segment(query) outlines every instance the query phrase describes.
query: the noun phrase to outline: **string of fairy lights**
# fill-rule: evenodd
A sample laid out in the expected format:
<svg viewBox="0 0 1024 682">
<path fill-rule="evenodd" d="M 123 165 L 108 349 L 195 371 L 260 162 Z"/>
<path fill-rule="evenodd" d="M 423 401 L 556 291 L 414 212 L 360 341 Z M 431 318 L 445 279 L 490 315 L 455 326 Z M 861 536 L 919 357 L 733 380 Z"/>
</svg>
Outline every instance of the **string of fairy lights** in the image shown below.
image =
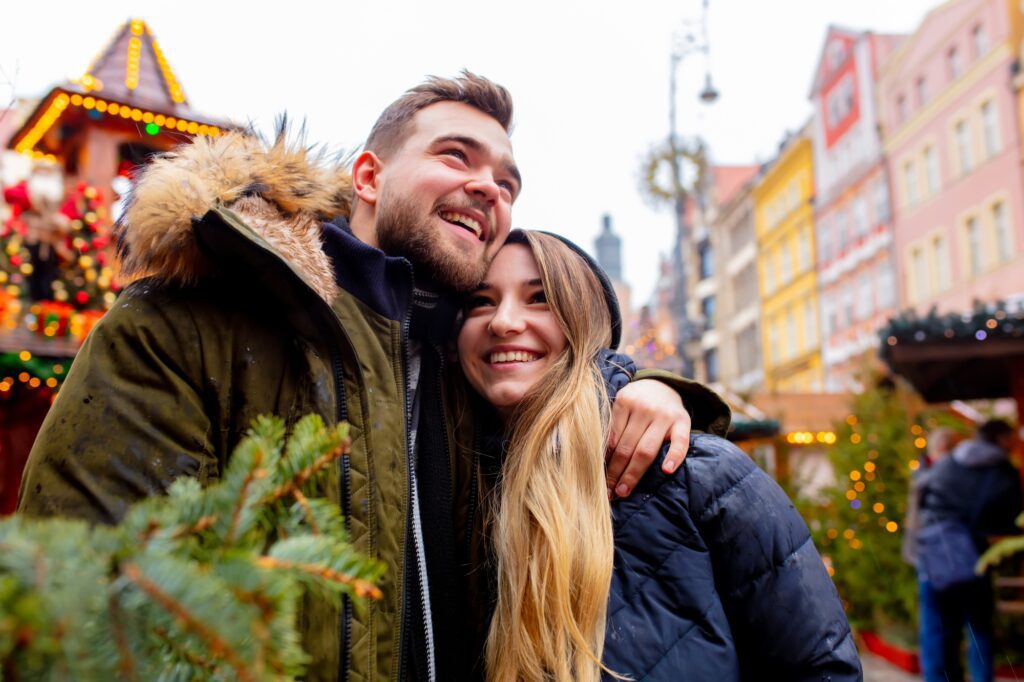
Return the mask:
<svg viewBox="0 0 1024 682">
<path fill-rule="evenodd" d="M 86 111 L 143 123 L 145 133 L 152 136 L 159 135 L 164 129 L 168 132 L 175 131 L 192 135 L 216 137 L 223 133 L 219 127 L 142 109 L 129 105 L 88 95 L 58 91 L 49 106 L 32 127 L 15 145 L 15 151 L 55 163 L 56 156 L 34 149 L 36 145 L 69 107 L 80 108 Z"/>
</svg>

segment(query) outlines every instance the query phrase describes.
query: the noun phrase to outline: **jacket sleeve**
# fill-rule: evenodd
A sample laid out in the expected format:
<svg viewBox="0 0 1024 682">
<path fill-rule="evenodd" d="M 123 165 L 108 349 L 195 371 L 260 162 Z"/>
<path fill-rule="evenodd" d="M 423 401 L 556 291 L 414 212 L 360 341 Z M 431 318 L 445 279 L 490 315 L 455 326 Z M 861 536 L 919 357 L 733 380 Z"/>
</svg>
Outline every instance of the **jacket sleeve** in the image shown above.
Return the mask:
<svg viewBox="0 0 1024 682">
<path fill-rule="evenodd" d="M 69 516 L 102 523 L 117 523 L 132 502 L 152 494 L 163 493 L 178 476 L 195 476 L 204 482 L 218 475 L 219 468 L 210 437 L 211 422 L 206 413 L 199 384 L 201 347 L 194 323 L 180 307 L 146 295 L 148 290 L 134 285 L 124 291 L 113 308 L 97 323 L 79 352 L 65 382 L 45 420 L 29 456 L 19 495 L 19 510 L 31 516 Z"/>
<path fill-rule="evenodd" d="M 638 369 L 635 362 L 630 356 L 605 349 L 601 351 L 598 357 L 598 363 L 609 392 L 609 398 L 613 400 L 616 393 L 630 382 L 647 379 L 660 381 L 678 392 L 691 417 L 693 430 L 724 436 L 728 431 L 731 419 L 731 411 L 728 405 L 715 393 L 703 384 L 690 380 L 666 370 L 654 369 Z"/>
<path fill-rule="evenodd" d="M 781 488 L 734 445 L 720 438 L 702 435 L 695 436 L 687 462 L 690 510 L 710 551 L 715 573 L 715 583 L 729 620 L 745 679 L 774 679 L 794 682 L 863 680 L 859 659 L 839 596 L 811 539 L 808 528 Z"/>
</svg>

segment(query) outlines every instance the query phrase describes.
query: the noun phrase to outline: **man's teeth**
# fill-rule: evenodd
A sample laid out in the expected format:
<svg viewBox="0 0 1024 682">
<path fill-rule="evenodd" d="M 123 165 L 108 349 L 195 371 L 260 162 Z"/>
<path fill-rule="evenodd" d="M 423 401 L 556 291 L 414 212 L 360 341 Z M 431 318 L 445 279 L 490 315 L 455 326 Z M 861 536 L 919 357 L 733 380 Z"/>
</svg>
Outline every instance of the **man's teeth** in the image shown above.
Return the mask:
<svg viewBox="0 0 1024 682">
<path fill-rule="evenodd" d="M 490 357 L 490 363 L 521 362 L 530 362 L 539 359 L 539 355 L 525 351 L 514 351 L 512 352 L 506 352 L 492 353 Z"/>
<path fill-rule="evenodd" d="M 462 225 L 470 230 L 480 239 L 482 232 L 482 226 L 474 219 L 459 213 L 446 211 L 440 213 L 440 217 L 444 220 Z"/>
</svg>

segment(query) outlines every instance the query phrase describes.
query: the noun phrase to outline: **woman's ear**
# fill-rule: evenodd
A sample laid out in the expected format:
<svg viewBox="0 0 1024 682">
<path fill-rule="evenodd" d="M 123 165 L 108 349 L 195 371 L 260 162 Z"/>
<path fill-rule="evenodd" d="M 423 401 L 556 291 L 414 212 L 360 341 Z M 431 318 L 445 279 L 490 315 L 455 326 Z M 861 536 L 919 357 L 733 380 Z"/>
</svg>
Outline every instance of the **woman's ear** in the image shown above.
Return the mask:
<svg viewBox="0 0 1024 682">
<path fill-rule="evenodd" d="M 352 180 L 354 193 L 359 200 L 374 206 L 380 192 L 379 175 L 383 167 L 383 163 L 375 153 L 370 151 L 364 151 L 356 159 L 352 168 Z"/>
</svg>

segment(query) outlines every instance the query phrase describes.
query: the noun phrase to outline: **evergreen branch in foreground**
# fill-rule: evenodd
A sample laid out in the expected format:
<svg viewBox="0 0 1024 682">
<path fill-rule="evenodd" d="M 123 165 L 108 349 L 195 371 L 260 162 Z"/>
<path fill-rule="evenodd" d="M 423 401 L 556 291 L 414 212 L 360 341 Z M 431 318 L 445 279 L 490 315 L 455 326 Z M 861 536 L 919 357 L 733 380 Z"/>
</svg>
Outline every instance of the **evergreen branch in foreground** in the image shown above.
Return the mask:
<svg viewBox="0 0 1024 682">
<path fill-rule="evenodd" d="M 118 527 L 93 527 L 76 520 L 32 520 L 16 516 L 0 521 L 0 680 L 6 675 L 18 680 L 71 679 L 289 680 L 301 675 L 309 658 L 302 649 L 297 623 L 302 594 L 310 590 L 339 604 L 342 593 L 359 599 L 379 599 L 383 565 L 359 556 L 348 543 L 340 508 L 317 495 L 349 445 L 346 424 L 328 428 L 315 414 L 298 421 L 286 443 L 284 422 L 275 418 L 259 418 L 232 457 L 220 482 L 204 490 L 193 478 L 175 481 L 166 496 L 149 498 L 134 505 Z"/>
</svg>

